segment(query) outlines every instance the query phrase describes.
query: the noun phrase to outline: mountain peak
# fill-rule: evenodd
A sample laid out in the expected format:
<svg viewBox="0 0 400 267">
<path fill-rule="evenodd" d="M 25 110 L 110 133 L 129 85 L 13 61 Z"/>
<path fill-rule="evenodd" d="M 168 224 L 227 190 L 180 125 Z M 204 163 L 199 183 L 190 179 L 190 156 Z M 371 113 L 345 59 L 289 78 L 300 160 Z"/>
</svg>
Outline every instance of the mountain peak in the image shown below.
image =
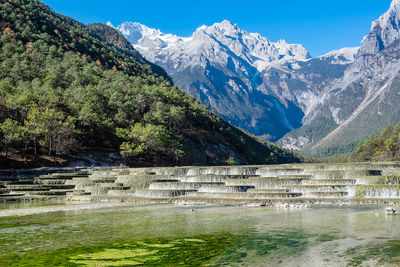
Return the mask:
<svg viewBox="0 0 400 267">
<path fill-rule="evenodd" d="M 205 30 L 211 32 L 219 32 L 224 34 L 233 35 L 238 32 L 241 31 L 239 27 L 228 20 L 227 21 L 226 19 L 221 22 L 217 23 L 215 23 L 211 26 L 210 27 L 206 27 Z"/>
<path fill-rule="evenodd" d="M 222 22 L 214 24 L 217 25 L 224 28 L 230 28 L 235 26 L 233 23 L 226 19 L 222 21 Z"/>
<path fill-rule="evenodd" d="M 389 45 L 394 41 L 400 38 L 400 0 L 393 0 L 390 7 L 386 13 L 385 13 L 372 23 L 371 28 L 371 32 L 363 39 L 360 51 L 361 54 L 375 54 L 382 50 Z"/>
<path fill-rule="evenodd" d="M 202 26 L 196 29 L 192 36 L 188 38 L 179 37 L 172 34 L 165 34 L 158 30 L 152 29 L 138 23 L 126 22 L 117 27 L 128 40 L 135 45 L 137 49 L 149 59 L 155 59 L 157 53 L 162 53 L 158 50 L 172 49 L 164 52 L 179 55 L 184 51 L 192 57 L 202 54 L 208 57 L 211 55 L 212 60 L 220 60 L 225 61 L 229 56 L 229 52 L 244 59 L 250 64 L 254 65 L 261 73 L 270 63 L 275 62 L 295 59 L 296 60 L 305 60 L 311 57 L 308 52 L 302 45 L 294 44 L 289 44 L 284 40 L 280 40 L 275 43 L 257 33 L 249 33 L 230 21 L 225 19 L 221 22 L 215 23 L 210 26 Z M 227 49 L 229 50 L 228 54 L 223 51 Z"/>
<path fill-rule="evenodd" d="M 147 37 L 154 37 L 163 35 L 163 34 L 160 30 L 151 28 L 137 22 L 125 22 L 116 28 L 133 44 L 137 44 L 139 40 L 146 36 Z"/>
<path fill-rule="evenodd" d="M 112 23 L 109 21 L 107 21 L 106 25 L 111 27 L 115 29 L 117 28 L 115 27 L 114 27 Z"/>
<path fill-rule="evenodd" d="M 391 7 L 393 7 L 397 5 L 398 7 L 400 4 L 400 0 L 393 0 L 391 4 Z"/>
</svg>

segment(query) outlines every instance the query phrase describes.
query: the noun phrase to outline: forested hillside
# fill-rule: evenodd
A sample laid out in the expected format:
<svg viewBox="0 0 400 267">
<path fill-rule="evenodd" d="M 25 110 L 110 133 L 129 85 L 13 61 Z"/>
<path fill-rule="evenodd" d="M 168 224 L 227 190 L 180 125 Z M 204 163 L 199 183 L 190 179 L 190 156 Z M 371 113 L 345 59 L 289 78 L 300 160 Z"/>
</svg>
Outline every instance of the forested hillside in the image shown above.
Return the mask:
<svg viewBox="0 0 400 267">
<path fill-rule="evenodd" d="M 85 26 L 91 36 L 101 40 L 114 47 L 123 54 L 124 58 L 128 57 L 132 57 L 134 59 L 139 63 L 149 66 L 154 73 L 163 76 L 166 80 L 171 81 L 170 77 L 167 74 L 162 68 L 148 61 L 137 51 L 133 47 L 125 38 L 120 32 L 113 28 L 104 24 L 99 23 L 96 23 Z"/>
<path fill-rule="evenodd" d="M 351 161 L 356 161 L 360 162 L 367 161 L 400 161 L 400 123 L 395 127 L 389 127 L 385 128 L 379 136 L 373 136 L 368 139 L 357 147 L 354 152 L 350 154 L 349 159 Z"/>
<path fill-rule="evenodd" d="M 28 161 L 44 155 L 51 157 L 65 157 L 83 151 L 103 150 L 120 151 L 130 165 L 223 164 L 228 163 L 255 164 L 262 163 L 293 162 L 299 160 L 296 156 L 269 143 L 263 143 L 223 121 L 192 98 L 187 96 L 172 84 L 162 69 L 149 63 L 135 50 L 123 45 L 125 41 L 115 34 L 114 29 L 96 24 L 88 27 L 72 19 L 52 12 L 47 6 L 36 0 L 0 0 L 0 128 L 2 153 L 1 167 L 12 166 L 8 160 L 10 153 L 24 156 Z"/>
</svg>

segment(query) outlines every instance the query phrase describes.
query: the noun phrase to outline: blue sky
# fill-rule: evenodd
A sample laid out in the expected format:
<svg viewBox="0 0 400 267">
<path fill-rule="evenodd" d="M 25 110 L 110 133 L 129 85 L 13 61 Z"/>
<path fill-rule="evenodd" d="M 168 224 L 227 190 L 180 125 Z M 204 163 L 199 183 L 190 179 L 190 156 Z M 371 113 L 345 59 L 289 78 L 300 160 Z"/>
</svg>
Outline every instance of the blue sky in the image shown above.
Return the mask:
<svg viewBox="0 0 400 267">
<path fill-rule="evenodd" d="M 151 27 L 159 29 L 166 33 L 171 33 L 181 36 L 190 36 L 195 29 L 202 25 L 208 25 L 227 19 L 237 24 L 243 29 L 250 32 L 257 32 L 273 41 L 284 39 L 291 43 L 302 43 L 312 56 L 318 56 L 332 50 L 352 46 L 359 46 L 363 36 L 369 32 L 371 23 L 387 10 L 390 5 L 391 0 L 252 0 L 206 0 L 198 1 L 176 0 L 72 0 L 65 1 L 57 0 L 42 0 L 55 11 L 74 18 L 84 23 L 103 22 L 111 21 L 116 26 L 125 21 L 136 21 Z"/>
</svg>

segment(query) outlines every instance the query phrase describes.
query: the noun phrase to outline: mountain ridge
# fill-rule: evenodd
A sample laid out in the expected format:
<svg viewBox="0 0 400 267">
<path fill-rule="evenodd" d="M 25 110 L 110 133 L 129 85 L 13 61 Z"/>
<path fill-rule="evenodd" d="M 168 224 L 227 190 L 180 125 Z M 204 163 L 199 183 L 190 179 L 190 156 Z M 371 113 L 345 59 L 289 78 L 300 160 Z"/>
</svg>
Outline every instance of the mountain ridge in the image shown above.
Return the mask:
<svg viewBox="0 0 400 267">
<path fill-rule="evenodd" d="M 175 83 L 181 87 L 184 91 L 194 96 L 215 111 L 221 116 L 235 125 L 265 139 L 275 141 L 279 139 L 285 134 L 301 126 L 304 114 L 312 112 L 314 99 L 318 94 L 313 87 L 314 79 L 322 84 L 329 81 L 331 73 L 318 71 L 320 65 L 327 65 L 332 69 L 332 73 L 343 72 L 344 66 L 352 60 L 349 51 L 355 50 L 339 51 L 325 57 L 311 58 L 308 52 L 302 45 L 290 44 L 283 40 L 273 42 L 257 33 L 250 33 L 239 28 L 239 26 L 225 20 L 220 23 L 216 23 L 210 26 L 202 26 L 195 30 L 192 36 L 185 38 L 163 33 L 159 30 L 149 28 L 141 24 L 128 22 L 116 27 L 148 60 L 163 67 L 170 75 Z M 303 69 L 311 69 L 311 74 L 304 73 Z"/>
<path fill-rule="evenodd" d="M 284 41 L 273 42 L 257 33 L 248 33 L 227 20 L 208 26 L 201 26 L 189 37 L 182 38 L 149 28 L 135 37 L 133 44 L 148 60 L 164 67 L 174 81 L 186 92 L 194 96 L 233 124 L 265 139 L 275 141 L 289 149 L 300 150 L 309 155 L 323 156 L 349 152 L 362 140 L 373 134 L 377 134 L 384 128 L 399 121 L 396 108 L 397 98 L 395 91 L 397 87 L 398 41 L 400 37 L 400 0 L 393 0 L 388 11 L 371 23 L 371 31 L 363 38 L 359 47 L 343 48 L 312 58 L 303 46 L 288 44 Z M 127 28 L 130 23 L 124 23 L 116 29 Z M 136 23 L 141 28 L 146 26 Z M 153 36 L 145 36 L 150 32 Z"/>
<path fill-rule="evenodd" d="M 364 37 L 361 43 L 360 49 L 354 61 L 347 68 L 342 78 L 337 80 L 335 84 L 326 87 L 319 103 L 319 107 L 312 116 L 304 119 L 304 124 L 302 128 L 290 133 L 281 140 L 281 144 L 288 148 L 292 147 L 296 140 L 307 139 L 299 148 L 304 149 L 309 153 L 316 155 L 328 155 L 349 152 L 361 141 L 372 135 L 379 134 L 385 126 L 396 125 L 400 120 L 398 104 L 400 100 L 397 93 L 399 88 L 398 75 L 399 77 L 400 49 L 399 42 L 400 36 L 400 1 L 396 0 L 391 3 L 390 9 L 371 24 L 371 32 Z M 321 118 L 325 118 L 328 131 L 324 133 L 313 130 Z"/>
<path fill-rule="evenodd" d="M 180 37 L 176 35 L 163 33 L 158 29 L 150 28 L 137 22 L 125 22 L 115 28 L 109 21 L 108 25 L 113 27 L 118 30 L 136 47 L 143 49 L 149 48 L 149 44 L 145 42 L 151 40 L 154 42 L 150 48 L 162 49 L 192 41 L 202 33 L 206 34 L 213 37 L 220 37 L 237 38 L 241 42 L 245 42 L 245 46 L 252 55 L 257 59 L 262 60 L 268 63 L 281 60 L 281 59 L 288 60 L 294 59 L 299 60 L 303 60 L 311 58 L 307 50 L 301 44 L 289 44 L 284 40 L 273 42 L 257 33 L 250 33 L 240 29 L 238 25 L 232 23 L 228 20 L 223 20 L 222 22 L 207 26 L 204 25 L 196 29 L 190 37 Z M 236 56 L 242 54 L 233 47 L 232 51 L 236 52 Z M 222 38 L 215 38 L 220 42 Z M 249 61 L 253 60 L 249 57 L 246 57 Z"/>
</svg>

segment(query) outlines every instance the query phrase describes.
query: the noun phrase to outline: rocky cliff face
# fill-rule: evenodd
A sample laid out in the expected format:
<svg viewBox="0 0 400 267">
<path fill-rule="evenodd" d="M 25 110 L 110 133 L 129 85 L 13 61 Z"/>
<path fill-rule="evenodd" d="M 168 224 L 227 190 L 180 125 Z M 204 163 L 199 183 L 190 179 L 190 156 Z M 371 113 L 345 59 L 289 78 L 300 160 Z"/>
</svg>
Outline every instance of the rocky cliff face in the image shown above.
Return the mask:
<svg viewBox="0 0 400 267">
<path fill-rule="evenodd" d="M 313 111 L 322 87 L 332 80 L 342 76 L 347 65 L 352 62 L 358 49 L 347 49 L 336 51 L 318 58 L 311 58 L 308 52 L 302 45 L 294 44 L 289 44 L 283 40 L 273 42 L 256 33 L 249 33 L 226 20 L 208 27 L 204 26 L 197 29 L 191 37 L 185 38 L 169 34 L 165 34 L 158 30 L 152 29 L 138 23 L 126 22 L 116 28 L 149 60 L 163 67 L 182 90 L 193 95 L 233 124 L 264 138 L 275 141 L 287 133 L 300 127 L 304 116 Z"/>
<path fill-rule="evenodd" d="M 372 23 L 371 30 L 369 34 L 364 37 L 360 51 L 360 55 L 368 55 L 366 54 L 374 55 L 376 54 L 388 46 L 400 37 L 400 0 L 393 0 L 391 4 L 390 9 L 377 20 Z"/>
<path fill-rule="evenodd" d="M 352 64 L 348 66 L 342 77 L 323 89 L 318 100 L 317 108 L 303 120 L 304 124 L 301 128 L 285 136 L 281 141 L 285 147 L 305 150 L 314 155 L 330 155 L 350 151 L 361 140 L 373 134 L 378 134 L 385 126 L 397 124 L 400 120 L 400 68 L 400 48 L 399 44 L 400 34 L 400 0 L 394 0 L 391 5 L 390 9 L 377 20 L 372 23 L 371 31 L 363 40 L 359 51 Z"/>
</svg>

